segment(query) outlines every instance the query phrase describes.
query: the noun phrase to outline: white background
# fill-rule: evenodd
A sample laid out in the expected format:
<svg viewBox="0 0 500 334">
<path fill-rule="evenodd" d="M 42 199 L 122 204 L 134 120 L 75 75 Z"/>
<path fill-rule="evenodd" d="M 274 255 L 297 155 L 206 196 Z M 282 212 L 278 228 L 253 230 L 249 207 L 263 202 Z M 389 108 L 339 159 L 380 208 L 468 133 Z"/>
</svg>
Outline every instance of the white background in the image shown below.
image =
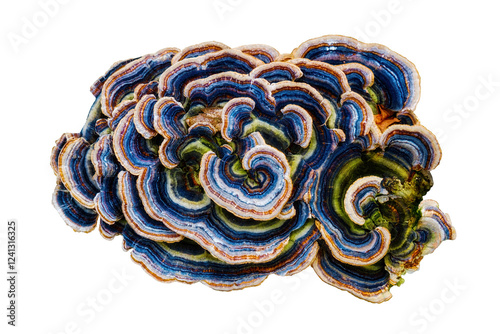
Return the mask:
<svg viewBox="0 0 500 334">
<path fill-rule="evenodd" d="M 0 307 L 1 331 L 25 333 L 208 333 L 395 333 L 498 333 L 499 268 L 498 263 L 498 133 L 500 94 L 500 48 L 498 10 L 492 1 L 371 0 L 361 1 L 272 1 L 268 0 L 134 1 L 61 0 L 45 15 L 42 3 L 33 0 L 3 2 L 0 11 L 2 55 L 1 62 L 1 186 Z M 74 233 L 61 219 L 51 205 L 51 196 L 56 181 L 49 165 L 50 152 L 55 140 L 64 132 L 79 132 L 93 99 L 88 87 L 116 61 L 153 52 L 165 47 L 184 47 L 213 39 L 233 47 L 253 43 L 269 44 L 286 54 L 303 41 L 326 34 L 340 34 L 357 37 L 363 41 L 380 43 L 405 56 L 415 64 L 421 76 L 422 94 L 416 112 L 422 123 L 439 136 L 443 152 L 441 164 L 433 173 L 435 185 L 426 198 L 438 199 L 441 209 L 450 214 L 458 233 L 458 240 L 446 242 L 422 261 L 420 271 L 405 276 L 404 286 L 392 288 L 393 299 L 381 305 L 371 304 L 323 283 L 310 268 L 299 275 L 287 278 L 272 276 L 260 286 L 230 293 L 215 292 L 202 284 L 160 283 L 145 273 L 121 248 L 121 236 L 106 242 L 96 230 L 89 234 Z M 6 240 L 6 221 L 12 217 L 19 221 L 18 328 L 7 327 Z M 25 28 L 30 24 L 37 24 L 36 31 Z M 90 304 L 94 298 L 98 302 L 94 310 Z"/>
</svg>

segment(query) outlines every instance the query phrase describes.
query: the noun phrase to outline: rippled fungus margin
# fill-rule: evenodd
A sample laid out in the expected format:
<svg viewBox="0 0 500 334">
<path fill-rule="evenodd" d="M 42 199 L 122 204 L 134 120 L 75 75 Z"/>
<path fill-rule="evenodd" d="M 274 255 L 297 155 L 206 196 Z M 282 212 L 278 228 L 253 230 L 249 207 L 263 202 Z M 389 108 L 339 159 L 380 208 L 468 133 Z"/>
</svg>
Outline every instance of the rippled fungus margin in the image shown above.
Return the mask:
<svg viewBox="0 0 500 334">
<path fill-rule="evenodd" d="M 454 239 L 456 234 L 448 215 L 443 213 L 435 201 L 422 199 L 434 183 L 430 173 L 440 162 L 441 150 L 435 136 L 420 124 L 414 112 L 420 95 L 420 79 L 413 63 L 382 45 L 363 43 L 348 37 L 331 35 L 308 40 L 288 54 L 281 54 L 270 46 L 257 44 L 231 48 L 219 42 L 202 43 L 180 50 L 173 48 L 116 63 L 92 85 L 91 91 L 96 98 L 81 132 L 62 134 L 52 151 L 51 164 L 58 181 L 52 202 L 66 223 L 76 231 L 89 233 L 97 226 L 106 239 L 122 234 L 125 249 L 130 250 L 132 258 L 154 277 L 162 281 L 201 282 L 217 290 L 233 290 L 258 285 L 270 274 L 291 275 L 311 266 L 323 281 L 370 302 L 383 302 L 391 297 L 390 288 L 403 282 L 402 275 L 417 269 L 423 256 L 432 252 L 444 240 Z"/>
</svg>

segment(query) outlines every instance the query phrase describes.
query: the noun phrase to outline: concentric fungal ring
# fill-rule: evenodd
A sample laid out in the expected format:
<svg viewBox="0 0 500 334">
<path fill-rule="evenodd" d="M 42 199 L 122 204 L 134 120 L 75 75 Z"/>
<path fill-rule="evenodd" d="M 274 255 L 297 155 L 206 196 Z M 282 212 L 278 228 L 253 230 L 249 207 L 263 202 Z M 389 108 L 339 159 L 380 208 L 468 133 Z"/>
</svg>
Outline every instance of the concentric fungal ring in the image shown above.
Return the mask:
<svg viewBox="0 0 500 334">
<path fill-rule="evenodd" d="M 90 232 L 97 226 L 107 240 L 122 234 L 125 249 L 131 250 L 132 259 L 160 281 L 201 282 L 217 290 L 233 290 L 258 285 L 271 274 L 292 275 L 311 266 L 324 282 L 371 302 L 382 302 L 391 298 L 391 287 L 402 283 L 404 274 L 415 270 L 424 256 L 433 252 L 443 241 L 455 239 L 456 233 L 447 214 L 443 213 L 435 201 L 422 198 L 434 184 L 430 172 L 439 165 L 441 149 L 434 135 L 420 124 L 414 112 L 420 96 L 420 80 L 414 64 L 381 44 L 366 44 L 349 37 L 331 35 L 308 40 L 288 54 L 281 54 L 269 45 L 255 44 L 233 48 L 218 42 L 201 43 L 183 49 L 167 48 L 154 53 L 116 63 L 91 86 L 95 99 L 81 133 L 63 133 L 52 150 L 51 165 L 57 180 L 52 202 L 65 222 L 76 231 Z"/>
</svg>

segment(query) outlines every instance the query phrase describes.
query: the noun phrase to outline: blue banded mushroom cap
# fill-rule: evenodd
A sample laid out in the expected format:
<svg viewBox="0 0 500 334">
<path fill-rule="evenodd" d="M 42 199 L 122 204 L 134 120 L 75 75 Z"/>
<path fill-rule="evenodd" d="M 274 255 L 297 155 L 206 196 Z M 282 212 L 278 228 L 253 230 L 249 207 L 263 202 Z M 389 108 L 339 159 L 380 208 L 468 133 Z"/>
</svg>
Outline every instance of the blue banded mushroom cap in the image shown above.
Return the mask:
<svg viewBox="0 0 500 334">
<path fill-rule="evenodd" d="M 448 217 L 435 201 L 423 198 L 433 185 L 431 173 L 441 160 L 441 149 L 434 135 L 420 123 L 414 113 L 420 96 L 420 79 L 414 65 L 405 58 L 382 45 L 364 43 L 345 36 L 329 35 L 305 41 L 289 54 L 281 54 L 273 47 L 261 44 L 245 45 L 233 48 L 218 42 L 201 43 L 182 49 L 168 48 L 140 57 L 117 62 L 90 87 L 95 99 L 81 133 L 65 133 L 57 140 L 51 156 L 51 165 L 57 180 L 52 202 L 65 222 L 76 232 L 91 232 L 96 226 L 107 240 L 122 234 L 125 249 L 130 250 L 132 259 L 159 281 L 201 282 L 217 290 L 233 290 L 258 285 L 271 274 L 291 275 L 311 266 L 323 281 L 370 302 L 383 302 L 391 297 L 390 287 L 403 284 L 403 275 L 417 269 L 423 257 L 433 252 L 443 241 L 455 239 L 456 233 Z"/>
</svg>

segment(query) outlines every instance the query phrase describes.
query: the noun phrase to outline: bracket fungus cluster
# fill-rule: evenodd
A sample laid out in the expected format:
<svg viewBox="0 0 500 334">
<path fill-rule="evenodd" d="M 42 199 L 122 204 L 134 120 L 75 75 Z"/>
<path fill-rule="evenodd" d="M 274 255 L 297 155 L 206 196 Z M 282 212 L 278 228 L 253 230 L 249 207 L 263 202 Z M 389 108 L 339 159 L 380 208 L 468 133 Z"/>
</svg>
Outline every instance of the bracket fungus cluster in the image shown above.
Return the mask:
<svg viewBox="0 0 500 334">
<path fill-rule="evenodd" d="M 64 133 L 53 148 L 51 162 L 57 181 L 52 202 L 65 222 L 76 231 L 89 232 L 97 226 L 105 238 L 123 235 L 125 249 L 130 250 L 132 258 L 154 277 L 162 281 L 201 282 L 217 290 L 232 290 L 258 285 L 270 274 L 291 275 L 311 266 L 323 281 L 371 302 L 383 302 L 391 297 L 390 288 L 403 282 L 402 275 L 417 269 L 423 256 L 432 252 L 443 240 L 454 239 L 455 233 L 448 216 L 442 212 L 435 201 L 422 199 L 433 183 L 430 171 L 440 163 L 441 151 L 434 135 L 420 124 L 414 113 L 420 90 L 418 73 L 412 63 L 382 45 L 368 44 L 344 36 L 325 36 L 304 42 L 290 54 L 281 54 L 270 46 L 257 44 L 232 48 L 217 42 L 199 44 L 180 50 L 173 48 L 116 63 L 92 85 L 91 91 L 96 98 L 81 133 Z"/>
</svg>

